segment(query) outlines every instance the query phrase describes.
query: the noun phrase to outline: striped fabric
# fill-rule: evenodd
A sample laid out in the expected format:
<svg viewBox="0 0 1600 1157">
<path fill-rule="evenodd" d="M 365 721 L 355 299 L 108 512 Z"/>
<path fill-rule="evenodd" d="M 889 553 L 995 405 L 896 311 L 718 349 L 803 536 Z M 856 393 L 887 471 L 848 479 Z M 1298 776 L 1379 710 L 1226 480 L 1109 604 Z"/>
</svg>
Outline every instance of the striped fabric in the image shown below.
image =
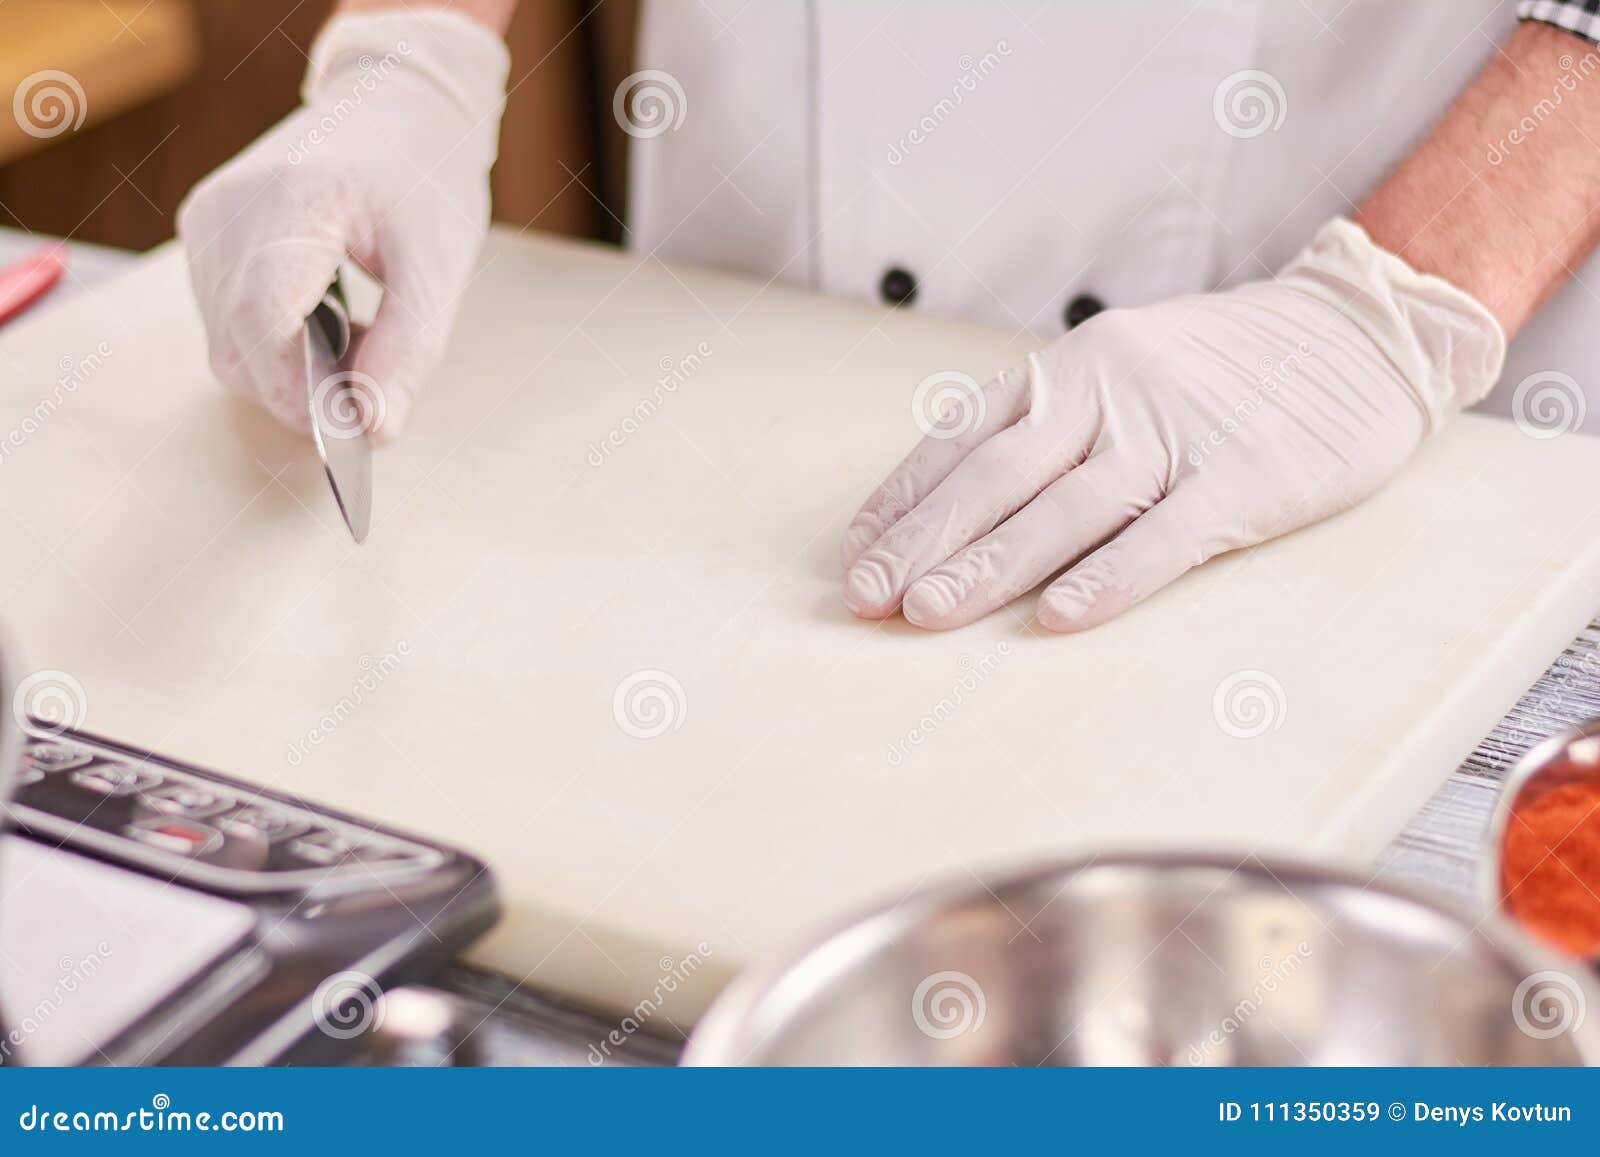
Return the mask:
<svg viewBox="0 0 1600 1157">
<path fill-rule="evenodd" d="M 1600 43 L 1600 0 L 1518 0 L 1517 14 L 1520 19 L 1538 21 L 1554 25 L 1575 33 L 1595 43 Z"/>
</svg>

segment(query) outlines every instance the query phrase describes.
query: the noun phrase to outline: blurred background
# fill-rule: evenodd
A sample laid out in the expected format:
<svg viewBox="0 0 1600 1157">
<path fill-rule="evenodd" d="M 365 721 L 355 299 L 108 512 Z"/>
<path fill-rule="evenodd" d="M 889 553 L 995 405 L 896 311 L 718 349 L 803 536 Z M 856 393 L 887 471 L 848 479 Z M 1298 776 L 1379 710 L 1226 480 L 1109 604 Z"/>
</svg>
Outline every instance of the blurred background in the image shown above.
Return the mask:
<svg viewBox="0 0 1600 1157">
<path fill-rule="evenodd" d="M 36 99 L 32 115 L 0 118 L 0 226 L 123 248 L 144 250 L 173 236 L 176 206 L 191 186 L 295 106 L 310 44 L 336 0 L 0 0 L 0 94 L 14 93 L 13 103 Z M 492 177 L 495 220 L 567 234 L 617 240 L 623 215 L 625 137 L 610 114 L 610 95 L 630 69 L 637 0 L 523 0 L 508 37 L 514 60 L 500 156 Z M 82 96 L 52 115 L 48 91 L 62 73 L 78 83 Z"/>
</svg>

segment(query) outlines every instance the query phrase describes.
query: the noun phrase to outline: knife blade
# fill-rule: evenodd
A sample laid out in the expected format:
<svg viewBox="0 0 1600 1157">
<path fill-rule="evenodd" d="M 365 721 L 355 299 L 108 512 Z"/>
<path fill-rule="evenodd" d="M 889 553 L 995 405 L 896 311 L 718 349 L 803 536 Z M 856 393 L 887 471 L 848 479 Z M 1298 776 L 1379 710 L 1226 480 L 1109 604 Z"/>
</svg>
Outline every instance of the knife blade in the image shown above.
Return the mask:
<svg viewBox="0 0 1600 1157">
<path fill-rule="evenodd" d="M 305 327 L 306 393 L 314 441 L 342 517 L 357 544 L 363 542 L 370 530 L 372 487 L 371 452 L 369 430 L 381 415 L 382 399 L 375 382 L 364 375 L 341 369 L 340 362 L 351 344 L 352 329 L 340 281 L 336 278 L 309 318 Z"/>
</svg>

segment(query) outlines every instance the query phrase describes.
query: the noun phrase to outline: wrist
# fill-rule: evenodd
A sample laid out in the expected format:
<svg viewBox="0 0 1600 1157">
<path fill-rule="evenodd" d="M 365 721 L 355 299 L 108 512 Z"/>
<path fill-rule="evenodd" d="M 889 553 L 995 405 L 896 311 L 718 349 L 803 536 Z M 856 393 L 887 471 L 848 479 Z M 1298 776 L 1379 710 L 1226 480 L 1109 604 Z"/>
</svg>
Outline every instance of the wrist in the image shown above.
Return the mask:
<svg viewBox="0 0 1600 1157">
<path fill-rule="evenodd" d="M 1521 24 L 1418 147 L 1372 193 L 1355 218 L 1377 242 L 1421 270 L 1444 276 L 1490 308 L 1508 335 L 1514 335 L 1538 307 L 1600 241 L 1600 224 L 1592 209 L 1600 189 L 1600 98 L 1587 79 L 1600 65 L 1600 51 L 1562 29 L 1533 20 Z"/>
<path fill-rule="evenodd" d="M 1505 359 L 1506 335 L 1496 315 L 1475 296 L 1442 276 L 1419 269 L 1377 243 L 1359 223 L 1338 217 L 1320 229 L 1314 240 L 1279 273 L 1279 281 L 1324 303 L 1361 331 L 1381 358 L 1397 371 L 1435 428 L 1450 415 L 1482 399 L 1498 380 Z"/>
<path fill-rule="evenodd" d="M 409 7 L 414 10 L 430 7 L 449 8 L 477 21 L 499 36 L 505 35 L 518 0 L 408 0 L 340 0 L 338 11 L 342 13 L 369 12 Z"/>
<path fill-rule="evenodd" d="M 510 68 L 509 53 L 503 41 L 480 22 L 452 8 L 429 7 L 412 10 L 390 8 L 338 13 L 323 29 L 312 46 L 301 96 L 308 103 L 334 86 L 354 86 L 364 91 L 376 91 L 387 77 L 401 70 L 424 78 L 474 122 L 491 117 L 498 121 Z"/>
</svg>

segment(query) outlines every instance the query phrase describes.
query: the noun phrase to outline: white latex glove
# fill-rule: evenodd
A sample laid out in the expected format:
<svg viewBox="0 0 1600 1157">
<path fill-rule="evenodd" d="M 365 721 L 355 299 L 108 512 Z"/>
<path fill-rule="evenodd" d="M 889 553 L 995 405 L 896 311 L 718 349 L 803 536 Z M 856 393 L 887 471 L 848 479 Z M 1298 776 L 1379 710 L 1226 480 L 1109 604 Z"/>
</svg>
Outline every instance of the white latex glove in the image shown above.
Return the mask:
<svg viewBox="0 0 1600 1157">
<path fill-rule="evenodd" d="M 1483 305 L 1439 277 L 1423 275 L 1372 242 L 1357 224 L 1335 219 L 1273 280 L 1096 316 L 974 394 L 949 428 L 936 427 L 882 484 L 847 528 L 845 602 L 859 617 L 884 618 L 901 606 L 908 621 L 933 630 L 962 626 L 1002 606 L 1069 566 L 1041 595 L 1035 616 L 1046 629 L 1073 632 L 1103 623 L 1218 553 L 1260 542 L 1348 509 L 1394 477 L 1425 436 L 1492 388 L 1504 360 L 1505 337 Z"/>
<path fill-rule="evenodd" d="M 211 368 L 223 382 L 256 399 L 285 425 L 308 432 L 302 333 L 306 320 L 348 255 L 384 286 L 383 299 L 373 325 L 345 360 L 344 369 L 370 377 L 382 396 L 370 423 L 380 438 L 391 438 L 405 422 L 415 391 L 437 362 L 486 231 L 489 213 L 488 173 L 494 158 L 510 58 L 504 44 L 487 28 L 457 12 L 436 8 L 337 16 L 314 44 L 301 107 L 193 189 L 180 209 L 177 223 L 209 341 Z"/>
</svg>

